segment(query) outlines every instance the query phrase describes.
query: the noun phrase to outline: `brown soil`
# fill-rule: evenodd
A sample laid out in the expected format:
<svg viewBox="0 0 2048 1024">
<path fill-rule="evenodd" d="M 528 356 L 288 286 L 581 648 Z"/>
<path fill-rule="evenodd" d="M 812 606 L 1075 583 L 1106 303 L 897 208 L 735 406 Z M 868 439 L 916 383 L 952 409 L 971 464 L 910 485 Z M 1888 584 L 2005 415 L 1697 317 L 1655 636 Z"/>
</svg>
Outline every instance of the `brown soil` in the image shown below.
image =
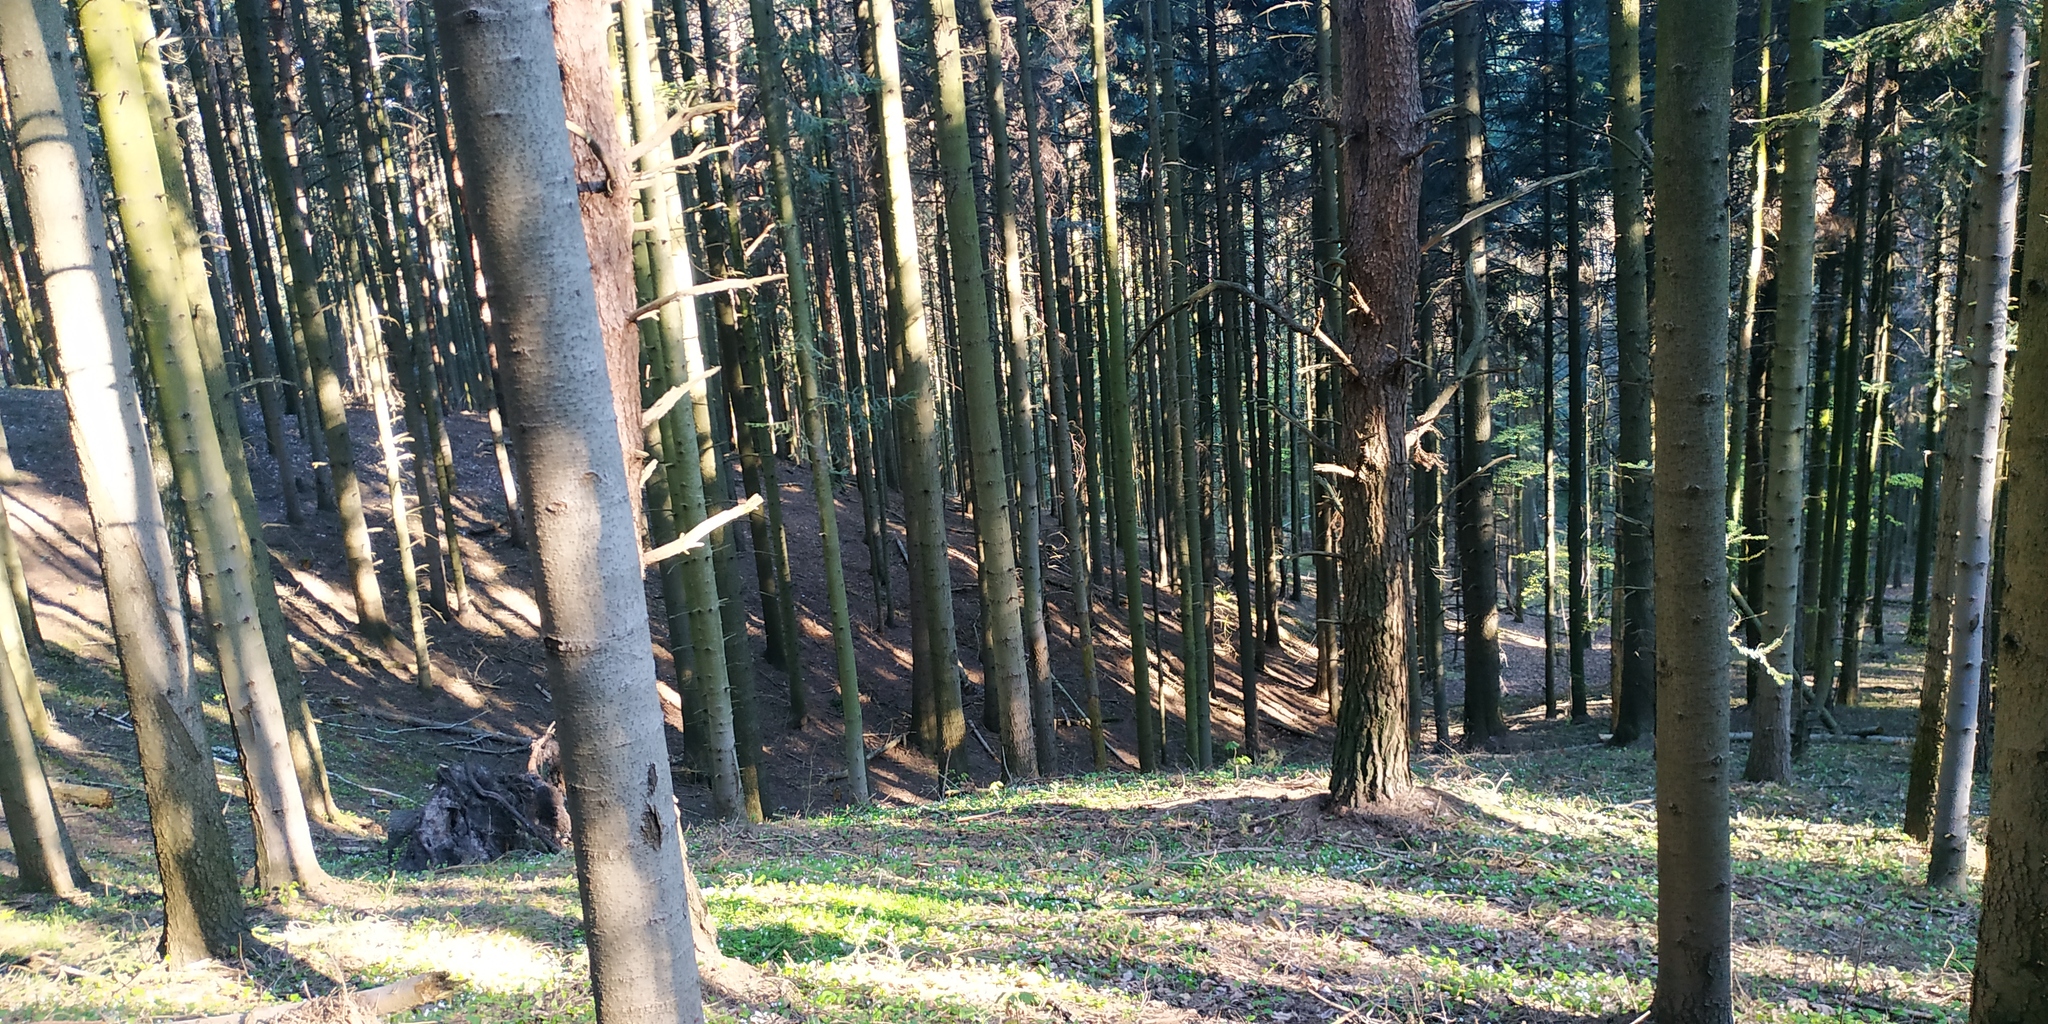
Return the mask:
<svg viewBox="0 0 2048 1024">
<path fill-rule="evenodd" d="M 452 618 L 426 610 L 436 685 L 426 693 L 412 685 L 411 658 L 369 645 L 356 634 L 335 516 L 312 508 L 312 482 L 303 448 L 293 453 L 307 521 L 285 525 L 276 469 L 253 429 L 249 462 L 309 698 L 322 723 L 342 804 L 384 812 L 390 803 L 356 782 L 419 794 L 438 762 L 473 760 L 496 764 L 522 757 L 498 744 L 430 730 L 402 730 L 383 714 L 449 722 L 520 737 L 538 736 L 551 719 L 527 555 L 510 536 L 487 422 L 474 413 L 451 416 L 448 427 L 456 461 L 458 537 L 472 604 Z M 114 665 L 93 539 L 61 394 L 48 390 L 0 388 L 0 411 L 22 479 L 7 490 L 7 507 L 22 545 L 37 613 L 50 642 L 83 662 Z M 803 813 L 845 802 L 833 648 L 808 468 L 781 462 L 781 489 L 799 616 L 803 620 L 802 671 L 810 717 L 791 728 L 787 675 L 756 657 L 757 682 L 772 813 Z M 878 621 L 857 491 L 848 487 L 836 499 L 853 611 L 868 748 L 879 749 L 910 730 L 908 619 L 899 609 L 888 626 Z M 1313 694 L 1312 586 L 1301 603 L 1282 603 L 1282 643 L 1267 650 L 1262 690 L 1263 745 L 1287 760 L 1317 760 L 1326 754 L 1329 727 L 1323 699 Z M 1106 583 L 1094 587 L 1097 647 L 1113 771 L 1135 768 L 1135 726 L 1127 677 L 1128 639 Z M 1048 624 L 1061 720 L 1085 720 L 1061 534 L 1048 519 Z M 366 408 L 356 408 L 350 418 L 389 611 L 402 636 L 405 619 L 374 421 Z M 979 609 L 972 585 L 974 533 L 958 506 L 951 508 L 956 609 L 972 724 L 980 719 Z M 1242 725 L 1229 584 L 1217 582 L 1214 719 L 1217 746 L 1240 740 Z M 941 795 L 932 761 L 899 742 L 870 762 L 871 783 L 879 800 L 916 803 Z M 1169 590 L 1149 629 L 1164 670 L 1168 764 L 1183 764 L 1176 605 Z M 120 714 L 120 692 L 104 680 L 82 719 L 59 710 L 60 723 L 89 747 L 127 751 L 128 740 L 100 714 Z M 964 770 L 975 785 L 999 778 L 992 732 L 974 723 Z M 747 530 L 741 529 L 739 562 L 756 656 L 766 651 Z M 1061 726 L 1060 769 L 1069 773 L 1091 768 L 1086 726 Z M 886 563 L 898 603 L 907 594 L 900 517 L 892 510 Z M 708 811 L 708 792 L 684 782 L 678 792 L 687 810 Z M 652 623 L 659 674 L 672 675 L 658 614 Z M 650 606 L 658 610 L 658 583 L 649 577 Z M 257 426 L 254 406 L 244 411 L 245 426 Z"/>
</svg>

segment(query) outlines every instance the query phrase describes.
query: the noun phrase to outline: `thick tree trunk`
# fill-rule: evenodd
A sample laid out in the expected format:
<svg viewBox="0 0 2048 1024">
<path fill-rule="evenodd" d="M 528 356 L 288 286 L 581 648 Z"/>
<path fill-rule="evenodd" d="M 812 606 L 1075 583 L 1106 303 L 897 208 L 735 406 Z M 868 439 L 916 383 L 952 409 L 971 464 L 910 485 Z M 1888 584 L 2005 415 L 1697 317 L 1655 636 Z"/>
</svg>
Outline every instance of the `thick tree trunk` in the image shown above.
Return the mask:
<svg viewBox="0 0 2048 1024">
<path fill-rule="evenodd" d="M 1659 110 L 1654 148 L 1659 213 L 1653 395 L 1656 414 L 1654 512 L 1662 533 L 1656 548 L 1657 667 L 1658 967 L 1653 1013 L 1660 1024 L 1728 1024 L 1732 1019 L 1728 721 L 1730 678 L 1725 446 L 1729 300 L 1728 139 L 1736 11 L 1735 0 L 1663 0 L 1659 32 L 1689 45 L 1661 47 L 1658 63 Z"/>
<path fill-rule="evenodd" d="M 1336 0 L 1337 41 L 1355 73 L 1343 76 L 1338 105 L 1339 154 L 1344 192 L 1345 283 L 1358 300 L 1346 304 L 1335 465 L 1320 468 L 1340 495 L 1339 570 L 1342 575 L 1338 630 L 1343 651 L 1331 790 L 1332 806 L 1352 807 L 1399 798 L 1412 789 L 1406 729 L 1409 694 L 1407 540 L 1409 517 L 1407 423 L 1407 357 L 1412 347 L 1414 298 L 1420 261 L 1417 230 L 1424 131 L 1421 112 L 1415 5 L 1405 0 Z"/>
<path fill-rule="evenodd" d="M 1793 708 L 1801 689 L 1795 657 L 1801 604 L 1808 412 L 1814 302 L 1815 194 L 1819 155 L 1818 106 L 1822 97 L 1820 40 L 1827 8 L 1822 0 L 1792 0 L 1788 17 L 1785 110 L 1813 113 L 1788 123 L 1782 140 L 1784 168 L 1780 182 L 1781 211 L 1777 250 L 1777 304 L 1770 368 L 1765 515 L 1767 537 L 1762 558 L 1761 631 L 1770 677 L 1759 681 L 1752 709 L 1753 736 L 1744 776 L 1749 781 L 1789 781 L 1791 774 Z"/>
<path fill-rule="evenodd" d="M 2004 403 L 2009 285 L 2014 251 L 2025 105 L 2026 35 L 2016 2 L 1996 2 L 1985 38 L 1984 91 L 1986 106 L 1978 142 L 1979 175 L 1972 186 L 1971 204 L 1976 221 L 1970 225 L 1971 287 L 1966 295 L 1969 344 L 1964 386 L 1965 403 L 1954 427 L 1962 432 L 1957 486 L 1949 492 L 1958 534 L 1953 563 L 1947 710 L 1933 819 L 1928 885 L 1960 889 L 1967 874 L 1970 806 L 1985 661 L 1985 629 L 1989 609 L 2000 429 Z"/>
<path fill-rule="evenodd" d="M 520 437 L 528 517 L 534 536 L 548 675 L 554 690 L 598 1019 L 607 1023 L 703 1020 L 683 856 L 656 696 L 632 492 L 636 478 L 619 447 L 621 425 L 607 365 L 607 340 L 576 200 L 578 189 L 548 6 L 537 0 L 481 7 L 459 0 L 442 0 L 435 6 L 459 151 L 477 202 L 473 223 L 502 341 L 510 414 Z M 639 443 L 637 384 L 631 426 Z"/>
</svg>

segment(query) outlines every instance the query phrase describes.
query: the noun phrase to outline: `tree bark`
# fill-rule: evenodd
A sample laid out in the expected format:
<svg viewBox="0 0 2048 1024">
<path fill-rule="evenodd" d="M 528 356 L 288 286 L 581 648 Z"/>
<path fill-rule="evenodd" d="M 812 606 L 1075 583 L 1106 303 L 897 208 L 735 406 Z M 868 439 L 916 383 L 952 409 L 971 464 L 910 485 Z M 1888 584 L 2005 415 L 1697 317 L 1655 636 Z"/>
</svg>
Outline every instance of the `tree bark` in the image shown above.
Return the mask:
<svg viewBox="0 0 2048 1024">
<path fill-rule="evenodd" d="M 788 284 L 795 343 L 801 425 L 811 452 L 812 483 L 820 518 L 820 537 L 835 646 L 835 662 L 843 720 L 849 787 L 855 803 L 866 803 L 869 796 L 856 658 L 839 533 L 830 447 L 815 363 L 816 334 L 810 281 L 802 232 L 796 217 L 796 197 L 790 163 L 787 117 L 787 92 L 779 33 L 774 21 L 771 0 L 751 0 L 749 7 L 760 69 L 760 88 L 769 153 L 769 174 Z M 793 685 L 802 685 L 792 666 Z"/>
<path fill-rule="evenodd" d="M 244 910 L 190 663 L 190 648 L 179 606 L 172 552 L 149 455 L 149 443 L 127 346 L 97 181 L 92 180 L 89 145 L 67 45 L 65 14 L 55 0 L 0 1 L 0 63 L 4 63 L 9 104 L 18 124 L 35 126 L 15 139 L 41 265 L 57 269 L 46 277 L 56 358 L 63 374 L 75 448 L 93 520 L 112 627 L 131 709 L 164 900 L 165 920 L 159 952 L 174 964 L 231 956 L 245 944 Z"/>
<path fill-rule="evenodd" d="M 1508 731 L 1501 709 L 1501 678 L 1494 496 L 1492 469 L 1493 438 L 1489 316 L 1487 306 L 1487 262 L 1484 219 L 1476 219 L 1458 233 L 1461 305 L 1458 311 L 1460 366 L 1471 366 L 1460 388 L 1463 420 L 1455 497 L 1465 641 L 1464 735 L 1467 746 L 1479 748 Z M 1457 102 L 1462 148 L 1463 204 L 1468 216 L 1487 202 L 1485 174 L 1485 125 L 1482 107 L 1483 21 L 1477 9 L 1467 8 L 1454 17 L 1453 31 Z"/>
<path fill-rule="evenodd" d="M 2019 1024 L 2048 1018 L 2048 913 L 2048 569 L 2048 403 L 2032 400 L 2013 403 L 2007 447 L 2007 585 L 2002 597 L 2001 654 L 1997 742 L 1994 746 L 1982 905 L 1970 1016 L 1971 1024 Z M 2048 249 L 2029 249 L 2023 261 L 2018 332 L 2030 353 L 2014 369 L 2013 393 L 2030 397 L 2048 393 L 2048 360 L 2041 359 L 2043 338 L 2048 338 Z M 2048 210 L 2048 178 L 2036 177 L 2030 188 L 2029 209 Z M 2036 104 L 2034 152 L 2048 153 L 2042 132 L 2048 129 L 2048 107 Z M 2029 217 L 2028 234 L 2039 242 L 2044 218 L 2038 212 Z M 2037 94 L 2048 81 L 2037 77 Z"/>
<path fill-rule="evenodd" d="M 1342 77 L 1338 106 L 1339 157 L 1344 193 L 1345 284 L 1356 298 L 1346 304 L 1339 386 L 1335 465 L 1322 469 L 1338 492 L 1341 589 L 1337 628 L 1343 651 L 1331 787 L 1332 806 L 1353 807 L 1399 798 L 1412 790 L 1406 722 L 1409 696 L 1407 559 L 1408 489 L 1407 414 L 1408 354 L 1412 348 L 1414 299 L 1420 262 L 1417 228 L 1424 132 L 1420 99 L 1416 8 L 1405 0 L 1336 0 L 1336 39 L 1354 73 Z"/>
<path fill-rule="evenodd" d="M 927 751 L 937 761 L 941 778 L 948 778 L 965 742 L 966 726 L 962 704 L 943 497 L 938 399 L 928 317 L 918 261 L 918 239 L 893 0 L 860 0 L 864 48 L 877 88 L 872 107 L 878 143 L 877 165 L 880 228 L 899 444 L 901 449 L 903 505 L 908 539 L 912 601 L 914 685 L 919 691 L 917 729 Z"/>
<path fill-rule="evenodd" d="M 973 516 L 983 551 L 978 576 L 993 660 L 983 665 L 988 691 L 998 703 L 1005 776 L 1030 780 L 1039 774 L 1031 710 L 1029 673 L 1022 622 L 1022 595 L 1010 513 L 1011 488 L 1003 454 L 1002 427 L 1003 392 L 997 383 L 996 355 L 989 329 L 989 289 L 973 180 L 973 162 L 969 147 L 958 19 L 953 0 L 929 0 L 937 62 L 936 128 L 957 327 L 974 490 Z"/>
<path fill-rule="evenodd" d="M 1933 820 L 1928 885 L 1960 889 L 1967 873 L 1970 805 L 1978 727 L 1978 707 L 1984 675 L 1986 619 L 1989 611 L 1999 441 L 2004 402 L 2008 297 L 2015 241 L 2025 106 L 2026 33 L 2015 2 L 1996 2 L 1985 38 L 1984 94 L 1987 102 L 1978 140 L 1979 175 L 1972 186 L 1971 287 L 1965 299 L 1970 326 L 1963 409 L 1953 426 L 1961 431 L 1958 485 L 1949 492 L 1959 532 L 1953 562 L 1947 710 Z"/>
<path fill-rule="evenodd" d="M 577 180 L 548 6 L 539 0 L 484 6 L 462 0 L 439 0 L 436 14 L 459 153 L 477 203 L 472 220 L 504 350 L 503 370 L 525 478 L 527 515 L 534 537 L 546 664 L 556 703 L 598 1020 L 608 1023 L 703 1020 L 681 841 L 662 734 L 640 564 L 632 471 L 623 453 L 607 340 L 577 198 Z M 637 383 L 633 401 L 633 441 L 639 440 Z"/>
<path fill-rule="evenodd" d="M 130 14 L 119 7 L 126 0 L 87 0 L 79 5 L 80 36 L 95 89 L 130 265 L 129 283 L 158 384 L 166 437 L 198 560 L 203 601 L 214 627 L 216 651 L 240 742 L 249 798 L 258 838 L 258 878 L 267 889 L 298 883 L 316 885 L 326 878 L 315 858 L 301 790 L 293 771 L 289 736 L 254 591 L 264 581 L 255 571 L 250 532 L 241 517 L 242 503 L 213 496 L 235 493 L 209 395 L 171 223 L 165 185 L 147 109 Z"/>
<path fill-rule="evenodd" d="M 1138 535 L 1138 504 L 1129 371 L 1128 333 L 1122 247 L 1119 228 L 1105 0 L 1090 0 L 1090 29 L 1094 71 L 1093 117 L 1095 133 L 1093 159 L 1102 226 L 1098 250 L 1104 282 L 1104 335 L 1102 348 L 1099 422 L 1106 447 L 1111 509 L 1117 546 L 1122 558 L 1130 652 L 1130 673 L 1141 772 L 1159 768 L 1159 737 L 1150 667 L 1145 616 L 1145 559 Z"/>
<path fill-rule="evenodd" d="M 1732 1019 L 1728 724 L 1730 671 L 1726 521 L 1726 410 L 1729 300 L 1728 139 L 1736 11 L 1734 0 L 1664 0 L 1659 12 L 1661 36 L 1688 44 L 1659 48 L 1654 154 L 1659 209 L 1653 396 L 1656 414 L 1654 512 L 1663 534 L 1656 546 L 1657 669 L 1658 967 L 1653 1013 L 1659 1024 L 1728 1024 Z"/>
<path fill-rule="evenodd" d="M 1644 199 L 1644 163 L 1640 53 L 1641 0 L 1608 0 L 1611 178 L 1615 227 L 1615 309 L 1619 420 L 1615 460 L 1616 489 L 1615 534 L 1620 621 L 1614 625 L 1612 647 L 1619 660 L 1612 745 L 1625 746 L 1655 727 L 1657 682 L 1652 529 L 1653 524 L 1650 352 L 1650 318 L 1646 263 L 1648 220 Z"/>
<path fill-rule="evenodd" d="M 1761 633 L 1770 666 L 1767 679 L 1760 680 L 1751 714 L 1754 734 L 1744 774 L 1747 781 L 1790 781 L 1793 709 L 1801 691 L 1796 660 L 1805 538 L 1806 459 L 1815 284 L 1814 257 L 1816 187 L 1819 158 L 1819 106 L 1822 96 L 1820 39 L 1824 30 L 1825 4 L 1822 0 L 1792 0 L 1788 15 L 1785 110 L 1803 114 L 1786 126 L 1782 144 L 1784 167 L 1780 181 L 1781 214 L 1777 250 L 1777 303 L 1770 368 L 1765 516 L 1768 525 L 1762 560 Z"/>
</svg>

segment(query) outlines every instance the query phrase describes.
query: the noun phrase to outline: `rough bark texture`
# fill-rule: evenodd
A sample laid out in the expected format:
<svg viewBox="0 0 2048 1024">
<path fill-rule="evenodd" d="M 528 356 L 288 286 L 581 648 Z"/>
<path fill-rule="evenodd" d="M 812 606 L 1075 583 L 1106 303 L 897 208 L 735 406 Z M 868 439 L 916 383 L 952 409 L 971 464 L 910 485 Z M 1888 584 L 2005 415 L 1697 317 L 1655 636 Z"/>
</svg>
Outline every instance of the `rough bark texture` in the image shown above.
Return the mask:
<svg viewBox="0 0 2048 1024">
<path fill-rule="evenodd" d="M 1354 73 L 1342 76 L 1338 103 L 1345 253 L 1345 356 L 1339 378 L 1336 466 L 1323 468 L 1340 495 L 1338 535 L 1341 588 L 1337 629 L 1342 652 L 1331 795 L 1333 807 L 1351 807 L 1398 798 L 1413 788 L 1408 761 L 1408 544 L 1407 357 L 1412 346 L 1414 301 L 1420 260 L 1417 231 L 1424 136 L 1416 46 L 1417 12 L 1408 0 L 1339 0 L 1335 4 L 1337 42 Z"/>
<path fill-rule="evenodd" d="M 1729 293 L 1728 147 L 1735 16 L 1735 0 L 1664 0 L 1660 10 L 1661 32 L 1692 45 L 1661 48 L 1658 61 L 1659 107 L 1654 148 L 1659 204 L 1653 398 L 1656 412 L 1654 512 L 1662 533 L 1655 551 L 1656 606 L 1664 616 L 1657 629 L 1657 730 L 1658 970 L 1653 1012 L 1658 1024 L 1727 1024 L 1732 1018 L 1728 720 L 1730 679 L 1725 463 Z"/>
<path fill-rule="evenodd" d="M 578 200 L 602 329 L 618 438 L 630 478 L 637 481 L 644 461 L 640 424 L 640 346 L 637 332 L 628 315 L 636 306 L 631 251 L 631 169 L 623 165 L 610 6 L 585 0 L 555 0 L 549 4 L 554 26 L 554 43 L 561 70 L 561 92 L 572 134 Z M 639 488 L 628 489 L 638 529 Z M 468 191 L 479 202 L 487 201 L 488 193 L 471 185 Z"/>
<path fill-rule="evenodd" d="M 485 5 L 458 0 L 440 0 L 436 14 L 460 156 L 476 201 L 473 221 L 503 349 L 503 372 L 535 548 L 546 665 L 555 700 L 598 1018 L 605 1023 L 703 1020 L 681 844 L 654 681 L 631 474 L 619 445 L 621 430 L 607 365 L 607 337 L 577 207 L 577 172 L 545 0 Z M 633 440 L 638 441 L 636 383 Z"/>
<path fill-rule="evenodd" d="M 1791 775 L 1791 729 L 1794 705 L 1799 695 L 1795 632 L 1799 623 L 1814 292 L 1815 196 L 1819 149 L 1818 105 L 1821 99 L 1821 36 L 1826 8 L 1824 0 L 1794 0 L 1789 7 L 1785 110 L 1814 113 L 1788 123 L 1782 140 L 1784 168 L 1780 183 L 1781 223 L 1777 246 L 1777 305 L 1769 373 L 1768 452 L 1765 479 L 1766 540 L 1762 558 L 1761 634 L 1769 665 L 1768 678 L 1759 680 L 1752 714 L 1753 736 L 1745 771 L 1747 781 L 1788 781 Z"/>
<path fill-rule="evenodd" d="M 1994 748 L 1982 907 L 1970 1021 L 1974 1024 L 2012 1024 L 2048 1020 L 2048 402 L 2034 400 L 2013 403 L 2007 442 L 2007 527 L 2005 556 L 2009 574 L 2001 614 L 1998 738 Z M 2026 354 L 2018 360 L 2013 383 L 2015 395 L 2048 395 L 2048 270 L 2048 246 L 2027 249 L 2021 284 L 2019 330 Z M 2048 176 L 2035 175 L 2030 186 L 2028 229 L 2038 243 L 2048 222 Z M 2048 105 L 2036 104 L 2034 152 L 2048 154 Z"/>
<path fill-rule="evenodd" d="M 1952 571 L 1948 701 L 1934 812 L 1928 878 L 1930 886 L 1960 888 L 1967 873 L 1970 807 L 1978 727 L 1979 702 L 1985 673 L 1985 630 L 1989 613 L 2000 427 L 2004 401 L 2009 289 L 2014 251 L 2024 125 L 2027 40 L 2016 2 L 2000 0 L 1985 34 L 1984 89 L 1985 109 L 1976 152 L 1981 165 L 1971 191 L 1970 274 L 1967 365 L 1963 372 L 1963 406 L 1952 427 L 1961 433 L 1957 485 L 1947 495 L 1955 510 L 1956 540 Z"/>
</svg>

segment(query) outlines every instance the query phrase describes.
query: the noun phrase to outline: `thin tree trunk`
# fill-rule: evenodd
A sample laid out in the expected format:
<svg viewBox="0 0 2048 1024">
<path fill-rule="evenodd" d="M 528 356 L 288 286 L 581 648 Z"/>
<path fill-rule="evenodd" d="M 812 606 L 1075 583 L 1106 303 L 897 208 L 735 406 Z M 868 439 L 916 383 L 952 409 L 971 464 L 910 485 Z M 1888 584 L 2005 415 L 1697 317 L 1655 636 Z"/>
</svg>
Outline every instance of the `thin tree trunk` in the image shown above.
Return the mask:
<svg viewBox="0 0 2048 1024">
<path fill-rule="evenodd" d="M 1138 505 L 1133 434 L 1122 246 L 1119 228 L 1105 0 L 1090 0 L 1090 28 L 1094 78 L 1093 114 L 1095 142 L 1092 152 L 1102 224 L 1099 250 L 1104 280 L 1105 333 L 1100 364 L 1101 379 L 1099 423 L 1107 427 L 1098 434 L 1106 445 L 1111 509 L 1118 550 L 1122 557 L 1130 651 L 1130 670 L 1141 772 L 1159 768 L 1159 737 L 1150 669 L 1145 616 L 1145 563 L 1138 536 Z"/>
<path fill-rule="evenodd" d="M 1657 682 L 1652 530 L 1650 318 L 1646 263 L 1648 221 L 1644 198 L 1644 162 L 1640 55 L 1641 0 L 1609 0 L 1611 176 L 1615 227 L 1615 302 L 1616 348 L 1619 370 L 1615 524 L 1619 621 L 1612 630 L 1611 649 L 1619 660 L 1612 744 L 1628 745 L 1655 726 Z"/>
<path fill-rule="evenodd" d="M 1806 459 L 1814 300 L 1815 189 L 1819 158 L 1819 106 L 1822 96 L 1820 39 L 1824 28 L 1825 0 L 1792 0 L 1788 15 L 1785 110 L 1811 113 L 1787 123 L 1782 144 L 1784 167 L 1780 181 L 1781 216 L 1777 247 L 1777 302 L 1769 375 L 1768 450 L 1760 621 L 1769 678 L 1759 681 L 1751 711 L 1753 735 L 1744 776 L 1749 781 L 1787 782 L 1791 776 L 1793 708 L 1801 690 L 1796 659 L 1805 537 Z"/>
<path fill-rule="evenodd" d="M 1069 331 L 1063 330 L 1059 296 L 1068 275 L 1055 258 L 1039 133 L 1038 88 L 1031 60 L 1030 3 L 1020 3 L 1017 8 L 1021 74 L 1020 82 L 1026 130 L 1028 164 L 1033 206 L 1033 233 L 1045 332 L 1046 373 L 1051 399 L 1048 429 L 1051 455 L 1068 553 L 1068 571 L 1072 587 L 1076 653 L 1079 659 L 1091 739 L 1092 763 L 1098 772 L 1108 766 L 1094 638 L 1091 551 L 1076 479 L 1073 427 L 1067 381 Z M 1246 711 L 1248 747 L 1256 736 L 1255 710 Z M 1255 701 L 1248 697 L 1246 707 L 1256 709 Z"/>
<path fill-rule="evenodd" d="M 1460 265 L 1459 364 L 1472 367 L 1460 387 L 1463 419 L 1455 495 L 1465 647 L 1464 735 L 1467 746 L 1482 747 L 1508 730 L 1501 709 L 1501 669 L 1493 475 L 1491 470 L 1493 432 L 1489 316 L 1487 306 L 1487 259 L 1483 219 L 1476 219 L 1459 232 L 1457 243 Z M 1463 206 L 1469 213 L 1486 203 L 1485 160 L 1485 125 L 1482 107 L 1482 20 L 1477 10 L 1467 9 L 1455 16 L 1453 28 L 1457 102 L 1462 147 Z"/>
<path fill-rule="evenodd" d="M 1567 511 L 1566 515 L 1567 637 L 1571 721 L 1578 723 L 1590 720 L 1586 661 L 1593 636 L 1590 552 L 1592 530 L 1589 453 L 1590 403 L 1587 393 L 1588 351 L 1583 308 L 1585 291 L 1579 182 L 1574 178 L 1566 182 L 1566 331 Z M 1577 0 L 1561 0 L 1564 55 L 1564 100 L 1563 104 L 1565 171 L 1574 170 L 1579 152 L 1577 110 Z"/>
<path fill-rule="evenodd" d="M 774 23 L 771 0 L 750 0 L 750 12 L 761 75 L 761 95 L 769 152 L 769 173 L 789 288 L 799 386 L 800 417 L 810 452 L 813 487 L 820 518 L 821 557 L 824 562 L 828 602 L 831 611 L 849 785 L 855 804 L 868 802 L 866 762 L 856 660 L 837 517 L 831 455 L 814 358 L 816 341 L 810 284 L 802 233 L 796 218 L 796 199 L 790 163 L 786 105 L 787 95 L 778 30 Z M 792 689 L 803 684 L 792 664 Z"/>
<path fill-rule="evenodd" d="M 976 207 L 959 38 L 960 28 L 953 0 L 930 0 L 937 64 L 936 127 L 957 326 L 974 490 L 974 520 L 983 550 L 979 577 L 993 660 L 983 665 L 988 690 L 999 706 L 1005 776 L 1030 780 L 1040 774 L 1032 720 L 1030 673 L 1022 622 L 1022 594 L 1012 532 L 1009 481 L 1002 454 L 1002 391 L 997 383 L 996 355 L 989 329 L 987 272 Z"/>
<path fill-rule="evenodd" d="M 1026 650 L 1030 705 L 1039 773 L 1050 774 L 1056 770 L 1058 751 L 1049 645 L 1045 623 L 1040 500 L 1042 466 L 1036 440 L 1036 395 L 1031 373 L 1035 355 L 1028 319 L 1030 301 L 1023 282 L 1023 252 L 1017 214 L 1003 63 L 1009 44 L 992 0 L 978 0 L 984 36 L 985 65 L 982 73 L 991 153 L 991 183 L 995 222 L 1002 249 L 1005 328 L 1008 356 L 1008 404 L 1017 496 L 1017 545 L 1022 593 L 1021 625 Z"/>
<path fill-rule="evenodd" d="M 291 280 L 289 297 L 294 317 L 307 347 L 307 365 L 315 388 L 312 394 L 326 445 L 359 629 L 375 644 L 389 643 L 392 635 L 377 577 L 340 378 L 336 371 L 333 344 L 336 322 L 320 291 L 320 263 L 308 221 L 310 208 L 302 174 L 294 159 L 297 147 L 290 118 L 280 102 L 290 88 L 277 72 L 277 52 L 287 34 L 282 0 L 247 0 L 236 5 L 263 168 L 282 227 Z M 309 92 L 320 89 L 317 79 L 308 80 Z"/>
<path fill-rule="evenodd" d="M 920 692 L 917 732 L 946 780 L 962 753 L 966 730 L 960 684 L 943 499 L 938 399 L 928 317 L 918 262 L 918 241 L 893 0 L 860 0 L 864 48 L 878 87 L 872 106 L 878 142 L 879 216 L 898 432 L 903 474 L 903 502 L 908 539 L 912 600 L 914 685 Z"/>
<path fill-rule="evenodd" d="M 1977 220 L 1971 227 L 1971 286 L 1966 299 L 1970 323 L 1965 405 L 1955 425 L 1963 434 L 1958 485 L 1949 492 L 1959 532 L 1953 566 L 1947 710 L 1933 821 L 1927 884 L 1933 887 L 1961 888 L 1967 873 L 1970 807 L 1978 726 L 1978 707 L 1984 675 L 1986 617 L 1989 611 L 1999 441 L 2004 402 L 2008 295 L 2015 240 L 2025 105 L 2026 33 L 2015 2 L 1996 2 L 1985 36 L 1984 92 L 1987 102 L 1978 142 L 1979 175 L 1972 187 L 1971 205 Z"/>
</svg>

